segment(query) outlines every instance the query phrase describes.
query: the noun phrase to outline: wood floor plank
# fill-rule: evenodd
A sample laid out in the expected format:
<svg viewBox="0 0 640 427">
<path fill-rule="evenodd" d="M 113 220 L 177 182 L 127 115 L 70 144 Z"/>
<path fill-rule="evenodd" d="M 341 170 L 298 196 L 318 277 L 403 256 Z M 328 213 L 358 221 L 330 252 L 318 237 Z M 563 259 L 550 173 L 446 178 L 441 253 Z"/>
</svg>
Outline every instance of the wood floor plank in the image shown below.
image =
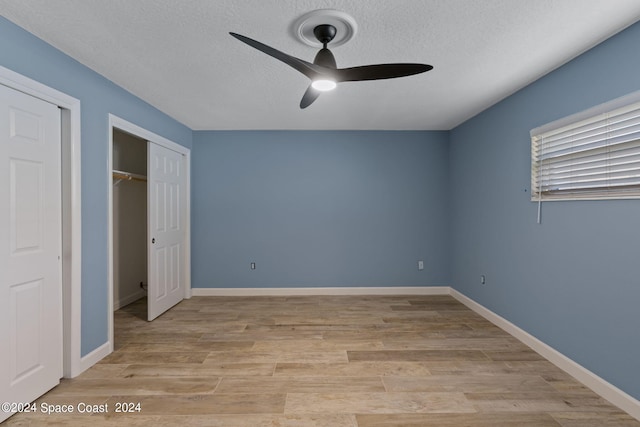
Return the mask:
<svg viewBox="0 0 640 427">
<path fill-rule="evenodd" d="M 200 341 L 232 341 L 236 340 L 243 341 L 254 341 L 267 339 L 272 340 L 312 339 L 323 340 L 323 330 L 306 330 L 299 327 L 268 325 L 261 325 L 249 324 L 240 332 L 216 333 L 204 333 L 199 338 Z"/>
<path fill-rule="evenodd" d="M 102 378 L 108 378 L 119 377 L 124 376 L 124 373 L 130 365 L 128 364 L 97 364 L 77 377 L 77 379 Z M 157 366 L 154 366 L 154 368 L 157 372 Z"/>
<path fill-rule="evenodd" d="M 216 389 L 216 393 L 265 393 L 269 392 L 274 393 L 310 393 L 331 392 L 337 390 L 349 393 L 376 392 L 384 392 L 385 388 L 380 377 L 350 377 L 346 378 L 330 377 L 281 377 L 265 377 L 249 378 L 245 377 L 231 378 L 224 378 Z"/>
<path fill-rule="evenodd" d="M 130 364 L 137 363 L 154 364 L 177 363 L 201 363 L 209 356 L 210 352 L 135 352 L 119 351 L 111 354 L 100 362 L 104 364 Z"/>
<path fill-rule="evenodd" d="M 179 363 L 174 364 L 168 363 L 163 365 L 159 370 L 157 365 L 149 364 L 136 364 L 128 365 L 125 369 L 120 372 L 118 376 L 133 377 L 186 377 L 190 376 L 201 377 L 226 377 L 230 376 L 234 377 L 241 376 L 272 376 L 277 363 Z"/>
<path fill-rule="evenodd" d="M 220 381 L 220 378 L 214 377 L 157 377 L 141 380 L 131 377 L 116 378 L 81 379 L 74 381 L 63 381 L 56 389 L 56 395 L 79 396 L 102 395 L 157 395 L 162 394 L 166 395 L 189 394 L 212 394 Z"/>
<path fill-rule="evenodd" d="M 197 342 L 202 337 L 203 333 L 186 333 L 183 331 L 167 332 L 169 331 L 151 332 L 148 331 L 144 332 L 136 332 L 134 333 L 124 332 L 117 335 L 114 340 L 128 343 L 132 342 L 145 343 L 157 343 L 166 342 L 170 343 L 181 342 Z"/>
<path fill-rule="evenodd" d="M 307 376 L 344 377 L 389 376 L 420 376 L 431 375 L 426 363 L 418 362 L 393 362 L 360 362 L 338 363 L 278 363 L 274 373 L 275 376 L 286 376 L 309 377 Z"/>
<path fill-rule="evenodd" d="M 418 349 L 431 350 L 484 350 L 496 353 L 504 353 L 506 349 L 510 353 L 515 353 L 531 351 L 528 347 L 516 340 L 503 337 L 495 338 L 424 338 L 420 340 L 408 340 L 398 336 L 387 339 L 383 339 L 382 343 L 385 349 L 390 350 Z"/>
<path fill-rule="evenodd" d="M 326 351 L 305 351 L 299 349 L 296 351 L 242 351 L 231 351 L 211 352 L 206 358 L 203 363 L 212 363 L 216 364 L 222 362 L 232 363 L 241 360 L 253 363 L 299 362 L 302 363 L 308 362 L 325 363 L 336 363 L 347 362 L 347 352 L 342 350 Z"/>
<path fill-rule="evenodd" d="M 363 350 L 384 349 L 385 345 L 380 341 L 373 338 L 358 340 L 358 341 L 339 339 L 307 340 L 287 340 L 283 342 L 282 340 L 256 341 L 252 349 L 254 351 L 298 351 L 302 348 L 313 351 L 330 351 Z"/>
<path fill-rule="evenodd" d="M 524 414 L 412 414 L 370 415 L 357 415 L 358 427 L 458 427 L 462 426 L 467 427 L 560 427 L 561 425 L 554 418 L 547 414 L 542 413 Z"/>
<path fill-rule="evenodd" d="M 563 427 L 638 427 L 640 423 L 629 415 L 624 413 L 590 412 L 566 412 L 564 413 L 551 413 L 551 416 Z"/>
<path fill-rule="evenodd" d="M 497 351 L 485 350 L 484 352 L 491 360 L 498 361 L 527 361 L 546 360 L 540 355 L 531 349 L 525 348 L 527 349 L 519 349 L 515 351 Z"/>
<path fill-rule="evenodd" d="M 151 352 L 166 352 L 170 353 L 175 352 L 204 352 L 208 353 L 214 351 L 243 350 L 250 350 L 256 343 L 252 341 L 197 341 L 195 342 L 173 343 L 166 342 L 156 343 L 129 343 L 122 346 L 121 351 L 126 352 L 138 352 L 142 353 Z"/>
<path fill-rule="evenodd" d="M 466 399 L 463 393 L 429 393 L 419 392 L 399 393 L 395 392 L 375 393 L 351 393 L 335 392 L 333 393 L 288 393 L 285 411 L 287 413 L 332 413 L 381 414 L 404 413 L 476 413 L 475 407 Z"/>
<path fill-rule="evenodd" d="M 488 358 L 482 351 L 472 350 L 414 350 L 408 349 L 406 350 L 392 350 L 370 351 L 347 351 L 349 361 L 414 361 L 412 362 L 439 360 L 488 360 Z"/>
<path fill-rule="evenodd" d="M 387 391 L 393 392 L 404 391 L 449 392 L 460 391 L 466 393 L 499 393 L 532 392 L 543 394 L 557 394 L 556 390 L 541 377 L 532 375 L 494 375 L 490 376 L 462 375 L 457 376 L 443 375 L 432 375 L 423 377 L 415 376 L 410 377 L 388 376 L 382 379 Z"/>
<path fill-rule="evenodd" d="M 560 369 L 545 360 L 538 360 L 534 361 L 431 361 L 425 362 L 425 365 L 433 375 L 477 375 L 477 376 L 510 374 L 517 375 L 539 375 L 544 378 L 550 377 L 553 378 L 561 373 Z M 580 386 L 575 380 L 571 379 L 573 386 Z"/>
</svg>

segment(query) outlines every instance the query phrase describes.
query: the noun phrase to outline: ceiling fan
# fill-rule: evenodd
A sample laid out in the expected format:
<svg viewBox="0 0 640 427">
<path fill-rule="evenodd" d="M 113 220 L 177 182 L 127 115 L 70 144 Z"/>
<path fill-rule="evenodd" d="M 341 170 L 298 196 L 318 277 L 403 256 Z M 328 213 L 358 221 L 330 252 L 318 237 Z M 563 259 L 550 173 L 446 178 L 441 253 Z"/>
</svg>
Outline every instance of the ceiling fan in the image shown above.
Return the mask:
<svg viewBox="0 0 640 427">
<path fill-rule="evenodd" d="M 327 24 L 316 25 L 313 31 L 314 35 L 323 46 L 316 55 L 313 64 L 292 56 L 245 36 L 232 32 L 230 35 L 252 47 L 285 63 L 308 77 L 312 82 L 302 97 L 300 104 L 301 109 L 308 107 L 320 96 L 321 92 L 334 89 L 338 83 L 352 81 L 360 81 L 386 79 L 409 76 L 432 70 L 432 65 L 413 63 L 397 63 L 369 65 L 345 68 L 337 68 L 335 58 L 327 46 L 335 38 L 337 30 L 333 25 Z"/>
</svg>

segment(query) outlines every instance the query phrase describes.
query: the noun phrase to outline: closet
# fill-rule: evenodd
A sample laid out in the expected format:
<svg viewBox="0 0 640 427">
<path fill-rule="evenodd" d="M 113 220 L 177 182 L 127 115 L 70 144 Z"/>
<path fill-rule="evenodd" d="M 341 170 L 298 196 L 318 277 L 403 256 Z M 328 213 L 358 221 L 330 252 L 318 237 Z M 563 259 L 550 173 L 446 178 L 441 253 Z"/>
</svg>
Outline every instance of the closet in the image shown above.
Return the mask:
<svg viewBox="0 0 640 427">
<path fill-rule="evenodd" d="M 113 310 L 117 310 L 146 296 L 148 278 L 147 217 L 147 141 L 114 128 L 113 133 L 112 158 L 113 236 Z M 146 308 L 146 303 L 140 306 Z"/>
</svg>

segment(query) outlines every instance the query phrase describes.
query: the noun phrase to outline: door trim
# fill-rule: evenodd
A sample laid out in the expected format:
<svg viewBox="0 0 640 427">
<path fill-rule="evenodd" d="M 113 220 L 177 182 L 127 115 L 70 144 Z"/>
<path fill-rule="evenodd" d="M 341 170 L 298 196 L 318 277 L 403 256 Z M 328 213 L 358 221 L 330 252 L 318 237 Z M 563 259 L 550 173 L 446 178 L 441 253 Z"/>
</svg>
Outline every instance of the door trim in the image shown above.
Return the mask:
<svg viewBox="0 0 640 427">
<path fill-rule="evenodd" d="M 185 160 L 185 201 L 186 205 L 185 226 L 185 299 L 191 298 L 192 292 L 191 288 L 190 227 L 190 153 L 190 149 L 176 143 L 119 117 L 109 113 L 108 142 L 108 208 L 108 246 L 107 250 L 108 258 L 108 309 L 109 317 L 108 321 L 109 353 L 114 350 L 114 321 L 113 310 L 114 306 L 113 295 L 113 191 L 112 179 L 113 159 L 113 128 L 118 129 L 145 140 L 182 154 Z"/>
<path fill-rule="evenodd" d="M 81 234 L 81 125 L 80 117 L 81 111 L 80 100 L 8 69 L 0 65 L 0 84 L 61 107 L 62 136 L 61 145 L 62 177 L 62 203 L 63 211 L 62 224 L 63 258 L 62 262 L 63 328 L 63 377 L 74 378 L 94 363 L 89 360 L 83 360 L 81 353 L 81 263 L 82 259 Z"/>
</svg>

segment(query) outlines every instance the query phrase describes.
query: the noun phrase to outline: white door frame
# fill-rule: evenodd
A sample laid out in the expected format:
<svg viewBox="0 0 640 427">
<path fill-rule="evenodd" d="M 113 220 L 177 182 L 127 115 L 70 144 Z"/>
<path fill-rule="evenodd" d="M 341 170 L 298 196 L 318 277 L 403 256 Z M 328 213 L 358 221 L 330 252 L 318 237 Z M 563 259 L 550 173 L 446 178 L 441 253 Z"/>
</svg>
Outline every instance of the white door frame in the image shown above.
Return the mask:
<svg viewBox="0 0 640 427">
<path fill-rule="evenodd" d="M 186 189 L 185 194 L 186 211 L 185 222 L 185 298 L 191 298 L 190 223 L 190 149 L 176 143 L 125 120 L 109 113 L 108 158 L 108 250 L 108 288 L 109 314 L 108 327 L 110 352 L 112 352 L 114 344 L 113 288 L 114 284 L 113 277 L 113 188 L 112 181 L 113 159 L 113 129 L 116 128 L 125 132 L 182 154 L 185 160 Z"/>
<path fill-rule="evenodd" d="M 62 237 L 63 257 L 62 261 L 63 329 L 63 377 L 73 378 L 95 363 L 90 357 L 81 357 L 81 259 L 82 255 L 81 244 L 81 126 L 80 115 L 81 109 L 79 100 L 8 69 L 0 66 L 0 84 L 61 107 L 62 135 L 61 145 L 62 177 L 62 205 L 63 209 L 62 226 Z"/>
</svg>

